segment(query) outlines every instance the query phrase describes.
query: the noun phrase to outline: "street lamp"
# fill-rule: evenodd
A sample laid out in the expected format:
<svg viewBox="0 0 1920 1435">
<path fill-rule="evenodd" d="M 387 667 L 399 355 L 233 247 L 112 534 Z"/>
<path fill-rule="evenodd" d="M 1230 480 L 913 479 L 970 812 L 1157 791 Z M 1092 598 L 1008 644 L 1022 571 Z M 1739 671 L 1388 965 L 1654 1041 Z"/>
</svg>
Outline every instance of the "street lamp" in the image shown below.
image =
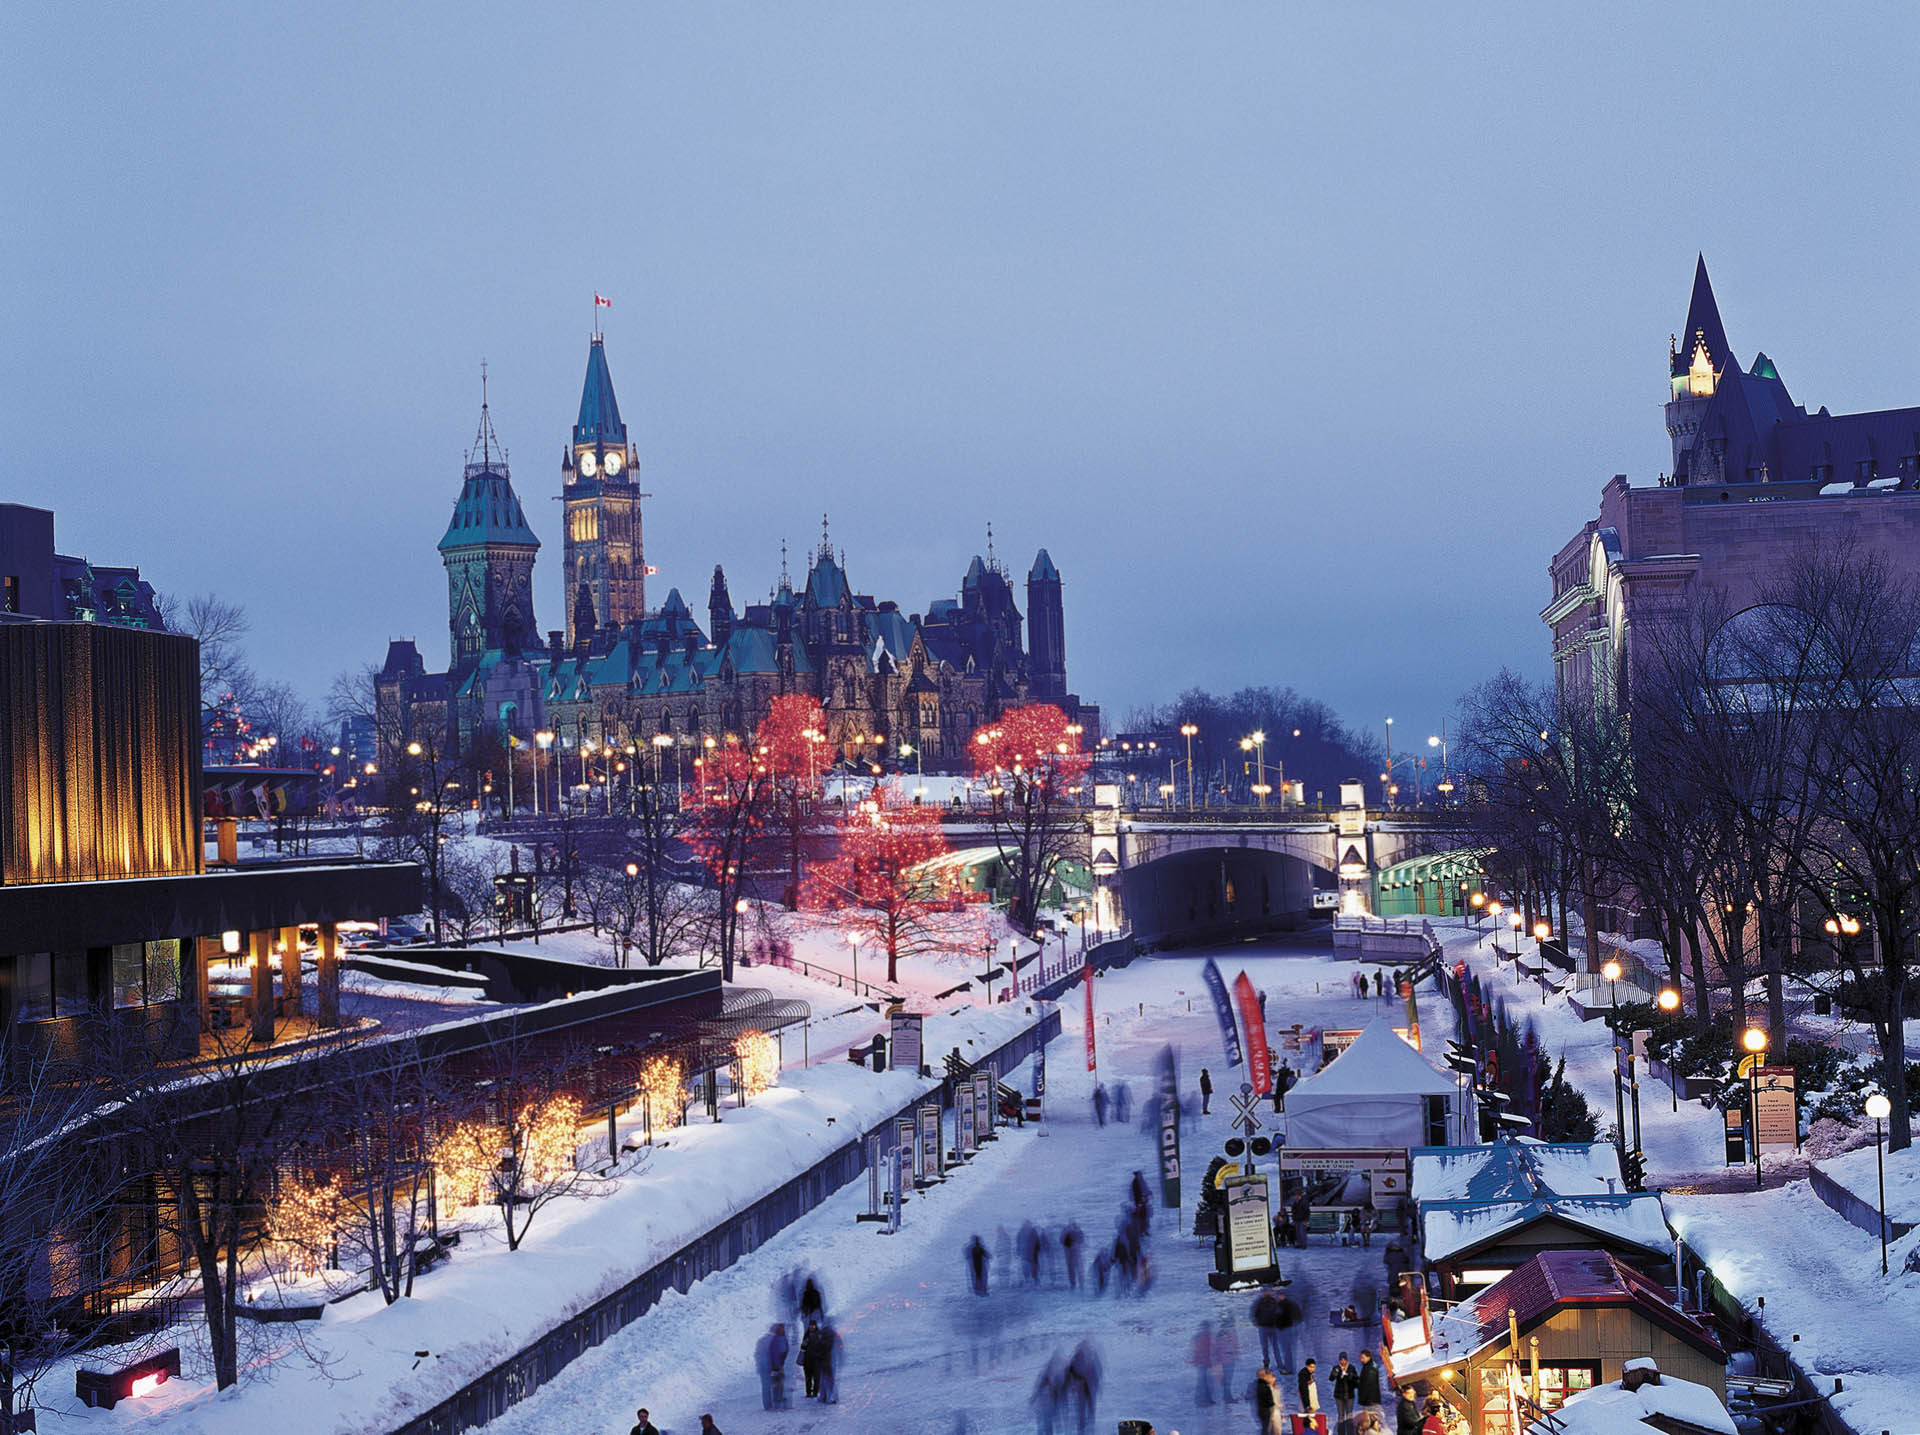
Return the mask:
<svg viewBox="0 0 1920 1435">
<path fill-rule="evenodd" d="M 1476 932 L 1480 929 L 1482 910 L 1486 904 L 1486 897 L 1484 893 L 1479 891 L 1475 891 L 1470 894 L 1469 903 L 1473 910 Z"/>
<path fill-rule="evenodd" d="M 1769 1045 L 1769 1036 L 1765 1028 L 1751 1026 L 1742 1034 L 1742 1044 L 1748 1054 L 1741 1064 L 1745 1067 L 1749 1089 L 1751 1118 L 1750 1125 L 1756 1173 L 1756 1189 L 1763 1189 L 1762 1157 L 1758 1117 L 1757 1096 L 1758 1092 L 1757 1075 L 1759 1065 Z"/>
<path fill-rule="evenodd" d="M 534 768 L 535 788 L 535 805 L 534 809 L 536 817 L 541 813 L 542 780 L 540 770 L 540 757 L 548 752 L 555 739 L 555 733 L 550 730 L 539 730 L 534 734 L 536 749 Z"/>
<path fill-rule="evenodd" d="M 1883 1122 L 1891 1113 L 1891 1104 L 1885 1093 L 1875 1092 L 1865 1100 L 1865 1112 L 1875 1120 L 1876 1160 L 1879 1200 L 1879 1222 L 1882 1256 L 1882 1272 L 1884 1277 L 1888 1272 L 1887 1231 L 1885 1207 Z"/>
<path fill-rule="evenodd" d="M 857 996 L 859 991 L 858 966 L 858 952 L 860 941 L 859 934 L 849 934 L 848 940 L 851 948 L 852 956 L 852 974 L 854 989 Z"/>
<path fill-rule="evenodd" d="M 1386 716 L 1385 723 L 1386 771 L 1382 775 L 1383 786 L 1390 782 L 1390 775 L 1393 769 L 1393 762 L 1391 746 L 1391 732 L 1394 719 L 1390 716 Z M 1388 808 L 1393 806 L 1391 788 L 1383 794 Z"/>
<path fill-rule="evenodd" d="M 1677 1011 L 1681 1003 L 1680 993 L 1671 988 L 1663 988 L 1656 997 L 1656 1003 L 1660 1010 L 1670 1016 Z M 1671 1070 L 1668 1078 L 1672 1099 L 1672 1111 L 1677 1114 L 1677 1101 L 1678 1087 L 1674 1084 Z"/>
<path fill-rule="evenodd" d="M 1616 1097 L 1616 1147 L 1624 1168 L 1625 1162 L 1625 1119 L 1624 1090 L 1620 1072 L 1619 1039 L 1620 1035 L 1617 1024 L 1617 981 L 1623 969 L 1616 959 L 1609 959 L 1603 966 L 1601 974 L 1610 983 L 1610 1005 L 1608 1023 L 1612 1037 L 1614 1078 Z"/>
<path fill-rule="evenodd" d="M 1194 806 L 1193 739 L 1200 732 L 1196 724 L 1189 722 L 1181 725 L 1179 732 L 1186 739 L 1187 759 L 1187 771 L 1188 807 L 1191 812 Z"/>
</svg>

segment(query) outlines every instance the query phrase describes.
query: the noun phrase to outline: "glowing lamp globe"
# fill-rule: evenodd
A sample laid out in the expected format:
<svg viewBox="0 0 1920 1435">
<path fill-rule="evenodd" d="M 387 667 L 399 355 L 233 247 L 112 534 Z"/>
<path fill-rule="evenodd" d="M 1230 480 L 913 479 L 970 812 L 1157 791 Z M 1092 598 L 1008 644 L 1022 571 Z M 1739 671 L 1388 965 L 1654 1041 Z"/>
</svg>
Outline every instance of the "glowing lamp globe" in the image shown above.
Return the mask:
<svg viewBox="0 0 1920 1435">
<path fill-rule="evenodd" d="M 1602 975 L 1610 982 L 1618 980 L 1623 970 L 1617 960 L 1610 960 L 1602 967 Z"/>
<path fill-rule="evenodd" d="M 1742 1044 L 1749 1053 L 1757 1054 L 1766 1050 L 1769 1040 L 1767 1032 L 1759 1027 L 1750 1027 L 1742 1034 Z"/>
<path fill-rule="evenodd" d="M 1891 1103 L 1883 1093 L 1875 1092 L 1865 1100 L 1865 1111 L 1868 1116 L 1879 1122 L 1890 1117 Z"/>
</svg>

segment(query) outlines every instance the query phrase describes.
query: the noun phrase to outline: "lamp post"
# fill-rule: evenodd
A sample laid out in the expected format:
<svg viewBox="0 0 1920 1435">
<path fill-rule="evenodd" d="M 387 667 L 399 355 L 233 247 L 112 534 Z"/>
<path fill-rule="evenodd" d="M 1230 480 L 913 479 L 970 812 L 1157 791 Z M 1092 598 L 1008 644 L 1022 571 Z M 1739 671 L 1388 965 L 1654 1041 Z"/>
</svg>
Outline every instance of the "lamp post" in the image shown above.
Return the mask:
<svg viewBox="0 0 1920 1435">
<path fill-rule="evenodd" d="M 548 752 L 556 735 L 550 730 L 540 730 L 535 733 L 536 750 L 534 766 L 535 792 L 535 816 L 541 815 L 541 804 L 542 782 L 540 771 L 540 757 Z"/>
<path fill-rule="evenodd" d="M 1756 1189 L 1763 1189 L 1762 1156 L 1757 1107 L 1757 1070 L 1769 1044 L 1769 1037 L 1766 1029 L 1756 1026 L 1747 1028 L 1742 1037 L 1742 1043 L 1748 1054 L 1742 1064 L 1746 1069 L 1750 1101 L 1750 1122 L 1756 1177 Z"/>
<path fill-rule="evenodd" d="M 1657 996 L 1656 1003 L 1660 1010 L 1670 1016 L 1679 1008 L 1681 1000 L 1679 992 L 1671 988 L 1663 988 Z M 1678 1087 L 1674 1084 L 1672 1072 L 1669 1071 L 1668 1082 L 1672 1096 L 1672 1110 L 1677 1115 L 1677 1101 Z"/>
<path fill-rule="evenodd" d="M 1616 1098 L 1616 1146 L 1623 1168 L 1625 1164 L 1625 1118 L 1624 1089 L 1620 1073 L 1619 1050 L 1619 1033 L 1617 1025 L 1617 981 L 1622 972 L 1618 960 L 1609 959 L 1602 968 L 1602 975 L 1610 982 L 1610 1006 L 1608 1020 L 1613 1046 L 1613 1073 Z"/>
<path fill-rule="evenodd" d="M 1481 925 L 1482 911 L 1486 904 L 1486 897 L 1484 893 L 1479 891 L 1472 891 L 1469 897 L 1469 904 L 1472 909 L 1476 931 L 1480 930 Z"/>
<path fill-rule="evenodd" d="M 1865 1112 L 1875 1120 L 1876 1160 L 1879 1202 L 1879 1229 L 1882 1257 L 1882 1275 L 1888 1274 L 1887 1232 L 1884 1185 L 1884 1134 L 1883 1123 L 1890 1114 L 1891 1104 L 1885 1093 L 1875 1092 L 1866 1099 Z"/>
<path fill-rule="evenodd" d="M 859 993 L 858 962 L 858 951 L 860 943 L 859 934 L 849 934 L 848 939 L 852 954 L 852 978 L 856 997 Z"/>
<path fill-rule="evenodd" d="M 1442 756 L 1443 768 L 1442 780 L 1435 788 L 1441 799 L 1440 806 L 1445 806 L 1448 797 L 1453 790 L 1450 775 L 1445 727 L 1443 722 L 1440 734 L 1430 736 L 1428 740 L 1429 747 L 1438 747 Z"/>
<path fill-rule="evenodd" d="M 1182 724 L 1178 732 L 1186 739 L 1187 760 L 1187 787 L 1189 812 L 1194 808 L 1193 740 L 1199 730 L 1196 724 L 1189 722 Z"/>
<path fill-rule="evenodd" d="M 1391 732 L 1394 719 L 1388 715 L 1385 719 L 1385 746 L 1386 756 L 1385 771 L 1382 777 L 1384 802 L 1390 809 L 1393 805 L 1391 789 L 1386 786 L 1390 783 L 1390 775 L 1393 770 L 1393 762 L 1391 746 Z"/>
</svg>

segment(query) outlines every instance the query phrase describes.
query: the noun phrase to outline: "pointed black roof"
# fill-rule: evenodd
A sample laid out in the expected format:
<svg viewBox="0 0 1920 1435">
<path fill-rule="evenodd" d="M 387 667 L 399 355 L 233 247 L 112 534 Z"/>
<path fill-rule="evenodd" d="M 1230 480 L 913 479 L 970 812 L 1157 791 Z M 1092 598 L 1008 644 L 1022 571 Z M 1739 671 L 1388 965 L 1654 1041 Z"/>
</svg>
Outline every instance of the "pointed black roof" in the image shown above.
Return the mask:
<svg viewBox="0 0 1920 1435">
<path fill-rule="evenodd" d="M 1709 357 L 1716 372 L 1723 372 L 1732 363 L 1732 355 L 1702 254 L 1698 258 L 1684 331 L 1679 337 L 1671 363 L 1671 376 L 1678 377 L 1688 373 L 1697 337 L 1704 336 Z"/>
<path fill-rule="evenodd" d="M 621 419 L 604 351 L 603 339 L 597 334 L 592 337 L 578 420 L 574 433 L 574 444 L 600 444 L 623 447 L 627 444 L 627 428 Z"/>
</svg>

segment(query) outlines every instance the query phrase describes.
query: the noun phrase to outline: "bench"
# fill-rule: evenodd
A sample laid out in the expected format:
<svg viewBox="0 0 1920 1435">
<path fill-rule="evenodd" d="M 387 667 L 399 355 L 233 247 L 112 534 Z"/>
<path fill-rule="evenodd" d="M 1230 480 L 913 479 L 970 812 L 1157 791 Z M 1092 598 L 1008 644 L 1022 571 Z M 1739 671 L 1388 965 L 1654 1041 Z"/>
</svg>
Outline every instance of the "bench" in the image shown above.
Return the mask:
<svg viewBox="0 0 1920 1435">
<path fill-rule="evenodd" d="M 119 1400 L 147 1393 L 170 1377 L 179 1377 L 180 1360 L 178 1347 L 170 1347 L 118 1370 L 108 1372 L 80 1369 L 76 1371 L 76 1394 L 87 1408 L 113 1409 Z"/>
</svg>

